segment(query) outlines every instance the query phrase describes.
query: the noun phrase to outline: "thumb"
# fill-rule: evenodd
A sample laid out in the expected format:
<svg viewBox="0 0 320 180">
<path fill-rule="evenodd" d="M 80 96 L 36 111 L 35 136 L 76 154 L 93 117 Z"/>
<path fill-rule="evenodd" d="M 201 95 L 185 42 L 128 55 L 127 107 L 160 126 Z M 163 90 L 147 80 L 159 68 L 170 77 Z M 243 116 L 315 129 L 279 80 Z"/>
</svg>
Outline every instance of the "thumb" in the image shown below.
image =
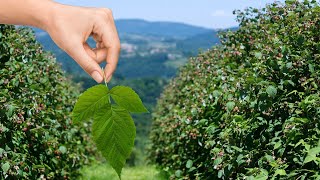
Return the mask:
<svg viewBox="0 0 320 180">
<path fill-rule="evenodd" d="M 99 65 L 86 51 L 83 44 L 81 43 L 77 43 L 80 45 L 78 45 L 71 50 L 69 54 L 82 68 L 85 71 L 98 83 L 101 83 L 103 80 L 103 73 L 100 66 Z"/>
</svg>

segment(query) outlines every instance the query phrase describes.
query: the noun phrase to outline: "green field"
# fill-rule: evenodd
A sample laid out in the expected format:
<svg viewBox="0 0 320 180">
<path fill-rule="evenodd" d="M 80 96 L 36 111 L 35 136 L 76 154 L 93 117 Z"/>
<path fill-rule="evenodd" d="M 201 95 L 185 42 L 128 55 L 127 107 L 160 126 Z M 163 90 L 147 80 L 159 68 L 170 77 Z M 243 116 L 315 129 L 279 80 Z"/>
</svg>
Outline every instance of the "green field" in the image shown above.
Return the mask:
<svg viewBox="0 0 320 180">
<path fill-rule="evenodd" d="M 134 167 L 125 167 L 122 171 L 122 180 L 165 180 L 166 178 L 160 174 L 160 172 L 153 166 L 136 166 Z M 96 163 L 90 166 L 86 166 L 82 171 L 82 176 L 81 180 L 117 180 L 119 179 L 116 173 L 112 168 L 111 166 L 105 163 L 104 164 Z"/>
</svg>

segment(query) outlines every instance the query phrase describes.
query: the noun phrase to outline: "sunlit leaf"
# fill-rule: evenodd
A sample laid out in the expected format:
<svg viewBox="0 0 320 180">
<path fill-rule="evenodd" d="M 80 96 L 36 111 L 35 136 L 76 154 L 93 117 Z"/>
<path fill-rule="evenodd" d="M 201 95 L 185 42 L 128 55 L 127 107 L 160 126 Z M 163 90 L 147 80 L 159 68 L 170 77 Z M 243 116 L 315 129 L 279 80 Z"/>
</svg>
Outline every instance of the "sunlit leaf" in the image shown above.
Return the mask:
<svg viewBox="0 0 320 180">
<path fill-rule="evenodd" d="M 143 112 L 148 112 L 148 111 L 144 106 L 141 100 L 137 94 L 129 87 L 123 86 L 117 86 L 113 88 L 110 91 L 111 96 L 116 103 L 120 106 L 126 109 L 130 112 L 134 112 L 138 113 Z"/>
<path fill-rule="evenodd" d="M 92 128 L 93 137 L 98 149 L 100 150 L 102 154 L 116 171 L 120 178 L 121 171 L 124 166 L 127 159 L 131 153 L 134 143 L 136 132 L 135 126 L 132 118 L 127 110 L 121 107 L 117 106 L 110 106 L 110 104 L 105 104 L 103 107 L 104 111 L 97 111 L 94 116 L 94 122 Z"/>
<path fill-rule="evenodd" d="M 267 94 L 272 97 L 275 97 L 277 93 L 277 89 L 273 86 L 268 86 L 266 90 Z"/>
<path fill-rule="evenodd" d="M 80 96 L 74 108 L 72 113 L 73 121 L 76 122 L 86 120 L 92 117 L 96 111 L 98 111 L 102 110 L 102 106 L 108 103 L 109 103 L 109 96 L 107 87 L 104 85 L 99 85 L 92 87 L 87 90 L 81 95 Z"/>
</svg>

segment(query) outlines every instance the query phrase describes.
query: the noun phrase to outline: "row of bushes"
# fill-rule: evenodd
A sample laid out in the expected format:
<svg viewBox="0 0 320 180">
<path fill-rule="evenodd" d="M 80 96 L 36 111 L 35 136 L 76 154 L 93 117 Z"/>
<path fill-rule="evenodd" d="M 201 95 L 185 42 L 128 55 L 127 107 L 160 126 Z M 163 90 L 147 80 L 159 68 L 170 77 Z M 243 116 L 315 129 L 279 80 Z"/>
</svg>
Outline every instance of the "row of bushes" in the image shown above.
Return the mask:
<svg viewBox="0 0 320 180">
<path fill-rule="evenodd" d="M 170 174 L 172 179 L 286 179 L 320 179 L 320 40 L 320 10 L 318 1 L 304 1 L 288 0 L 284 3 L 276 2 L 268 5 L 262 9 L 249 8 L 244 11 L 234 11 L 241 26 L 234 32 L 226 32 L 221 34 L 222 45 L 191 59 L 187 65 L 181 69 L 180 73 L 166 88 L 158 102 L 154 116 L 154 122 L 151 135 L 150 159 Z"/>
<path fill-rule="evenodd" d="M 63 72 L 51 55 L 43 51 L 30 30 L 11 26 L 0 25 L 0 179 L 70 179 L 79 175 L 79 169 L 90 160 L 89 156 L 93 151 L 92 147 L 89 143 L 90 130 L 88 125 L 80 126 L 79 127 L 72 124 L 70 114 L 76 99 L 79 94 L 78 87 L 65 77 Z"/>
</svg>

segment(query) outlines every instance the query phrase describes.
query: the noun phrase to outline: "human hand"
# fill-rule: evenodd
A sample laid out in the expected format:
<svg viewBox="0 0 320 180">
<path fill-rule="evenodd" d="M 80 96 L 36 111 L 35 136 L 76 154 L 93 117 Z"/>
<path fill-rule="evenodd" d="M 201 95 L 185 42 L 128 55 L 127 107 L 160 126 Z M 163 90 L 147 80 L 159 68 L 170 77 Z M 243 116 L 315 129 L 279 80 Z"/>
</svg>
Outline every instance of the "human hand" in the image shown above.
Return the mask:
<svg viewBox="0 0 320 180">
<path fill-rule="evenodd" d="M 48 32 L 55 43 L 75 60 L 93 79 L 99 83 L 103 81 L 103 76 L 105 73 L 106 81 L 110 81 L 117 65 L 120 51 L 120 42 L 112 14 L 111 10 L 103 8 L 89 8 L 69 6 L 56 3 L 55 4 L 52 9 L 52 15 L 43 27 Z M 86 42 L 91 35 L 96 42 L 96 48 L 92 49 Z M 99 64 L 105 60 L 108 61 L 104 72 L 102 71 Z"/>
</svg>

